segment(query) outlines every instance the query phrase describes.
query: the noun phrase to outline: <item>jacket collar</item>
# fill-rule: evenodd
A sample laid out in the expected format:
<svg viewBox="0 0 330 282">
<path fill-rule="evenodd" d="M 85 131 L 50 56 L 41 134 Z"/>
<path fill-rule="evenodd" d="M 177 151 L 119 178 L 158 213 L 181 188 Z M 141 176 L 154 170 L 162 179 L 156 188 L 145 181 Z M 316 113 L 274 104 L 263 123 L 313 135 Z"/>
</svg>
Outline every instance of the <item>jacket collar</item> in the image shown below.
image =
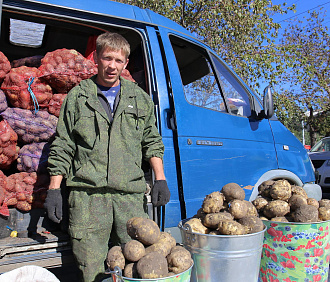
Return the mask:
<svg viewBox="0 0 330 282">
<path fill-rule="evenodd" d="M 119 95 L 120 95 L 118 104 L 115 112 L 115 116 L 119 116 L 128 106 L 135 108 L 136 113 L 137 111 L 136 94 L 135 87 L 136 87 L 135 83 L 129 81 L 121 77 L 120 78 L 121 87 Z M 94 110 L 98 112 L 104 117 L 108 119 L 107 115 L 103 107 L 101 106 L 97 96 L 99 95 L 97 94 L 104 95 L 98 88 L 96 82 L 95 84 L 96 75 L 95 75 L 89 79 L 83 80 L 80 84 L 80 88 L 85 91 L 81 91 L 80 95 L 87 98 L 87 102 Z M 123 88 L 125 90 L 123 93 Z"/>
</svg>

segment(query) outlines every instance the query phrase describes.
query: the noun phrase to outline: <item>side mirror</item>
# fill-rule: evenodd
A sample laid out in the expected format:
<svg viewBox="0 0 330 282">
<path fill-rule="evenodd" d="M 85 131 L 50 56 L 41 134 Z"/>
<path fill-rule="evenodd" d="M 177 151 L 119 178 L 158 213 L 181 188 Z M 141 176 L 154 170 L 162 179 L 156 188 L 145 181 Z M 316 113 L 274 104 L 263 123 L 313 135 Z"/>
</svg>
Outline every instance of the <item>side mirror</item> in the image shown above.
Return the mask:
<svg viewBox="0 0 330 282">
<path fill-rule="evenodd" d="M 272 92 L 270 86 L 266 86 L 264 90 L 263 104 L 263 108 L 264 108 L 259 114 L 259 118 L 262 119 L 264 118 L 269 119 L 274 115 L 274 109 Z"/>
</svg>

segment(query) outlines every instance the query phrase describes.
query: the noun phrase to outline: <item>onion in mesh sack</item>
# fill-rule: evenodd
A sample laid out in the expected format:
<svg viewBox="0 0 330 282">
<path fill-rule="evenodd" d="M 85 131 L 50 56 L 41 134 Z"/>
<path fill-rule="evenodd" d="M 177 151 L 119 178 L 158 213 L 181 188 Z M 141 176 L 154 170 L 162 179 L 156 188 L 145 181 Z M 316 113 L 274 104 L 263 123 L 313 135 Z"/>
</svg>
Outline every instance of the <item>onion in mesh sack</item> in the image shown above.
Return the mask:
<svg viewBox="0 0 330 282">
<path fill-rule="evenodd" d="M 5 55 L 0 51 L 0 82 L 2 82 L 7 73 L 11 70 L 11 66 L 9 61 Z"/>
<path fill-rule="evenodd" d="M 6 76 L 1 86 L 1 88 L 5 93 L 8 98 L 8 100 L 13 107 L 17 107 L 30 110 L 37 109 L 38 107 L 42 108 L 47 107 L 50 100 L 52 96 L 52 90 L 51 86 L 42 79 L 38 78 L 39 74 L 39 70 L 37 68 L 22 66 L 20 67 L 11 69 L 11 70 Z"/>
<path fill-rule="evenodd" d="M 0 168 L 3 169 L 8 169 L 12 163 L 16 160 L 18 156 L 19 148 L 17 145 L 17 141 L 18 139 L 17 135 L 6 120 L 2 120 L 0 123 Z"/>
<path fill-rule="evenodd" d="M 42 60 L 42 64 L 39 68 L 42 77 L 55 89 L 60 93 L 66 93 L 72 88 L 78 84 L 81 80 L 89 78 L 97 73 L 97 67 L 92 61 L 87 59 L 83 57 L 80 53 L 73 49 L 64 49 L 58 49 L 52 52 L 48 52 Z"/>
<path fill-rule="evenodd" d="M 56 116 L 50 114 L 46 111 L 39 111 L 36 113 L 31 112 L 33 111 L 17 108 L 7 108 L 1 115 L 10 125 L 17 134 L 18 136 L 18 140 L 24 144 L 45 142 L 51 141 L 54 137 L 57 123 L 58 119 Z"/>
<path fill-rule="evenodd" d="M 18 157 L 17 160 L 17 168 L 19 171 L 45 173 L 47 172 L 47 163 L 49 152 L 49 143 L 45 142 L 42 142 L 38 143 L 33 143 L 24 145 L 19 151 Z"/>
</svg>

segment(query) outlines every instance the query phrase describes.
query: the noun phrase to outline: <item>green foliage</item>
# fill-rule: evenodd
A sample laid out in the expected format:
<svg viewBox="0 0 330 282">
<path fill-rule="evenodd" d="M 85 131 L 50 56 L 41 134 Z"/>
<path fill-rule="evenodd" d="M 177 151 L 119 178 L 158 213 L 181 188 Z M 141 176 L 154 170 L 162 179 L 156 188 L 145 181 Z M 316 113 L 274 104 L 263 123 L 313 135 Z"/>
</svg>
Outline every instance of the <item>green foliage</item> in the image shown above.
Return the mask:
<svg viewBox="0 0 330 282">
<path fill-rule="evenodd" d="M 328 135 L 329 131 L 330 91 L 330 36 L 326 27 L 323 23 L 322 13 L 313 11 L 309 16 L 304 23 L 300 21 L 292 21 L 286 29 L 279 49 L 279 53 L 283 58 L 283 67 L 287 70 L 281 74 L 281 81 L 286 89 L 290 89 L 290 92 L 281 89 L 277 92 L 281 92 L 286 96 L 285 99 L 277 97 L 278 108 L 282 107 L 282 111 L 279 115 L 282 122 L 290 124 L 294 118 L 305 121 L 308 126 L 312 145 L 315 144 L 316 133 L 318 132 L 322 135 Z M 282 113 L 285 112 L 286 116 Z"/>
<path fill-rule="evenodd" d="M 198 0 L 161 0 L 157 1 L 151 0 L 118 0 L 117 2 L 125 3 L 152 10 L 178 23 L 195 34 L 219 54 L 221 58 L 225 60 L 246 83 L 255 89 L 259 87 L 261 79 L 267 81 L 271 84 L 275 83 L 276 79 L 276 73 L 282 72 L 281 58 L 276 55 L 275 42 L 280 26 L 280 24 L 274 22 L 272 17 L 276 14 L 282 14 L 294 9 L 294 6 L 286 7 L 286 3 L 279 5 L 274 5 L 271 0 Z"/>
<path fill-rule="evenodd" d="M 306 125 L 310 132 L 311 143 L 315 144 L 316 132 L 324 136 L 330 134 L 330 130 L 328 126 L 330 119 L 329 111 L 330 107 L 329 49 L 330 43 L 329 33 L 323 22 L 323 18 L 320 12 L 311 12 L 304 24 L 298 21 L 292 21 L 286 30 L 280 45 L 276 44 L 280 24 L 274 22 L 273 17 L 277 14 L 284 14 L 295 9 L 295 5 L 289 6 L 285 3 L 275 6 L 271 0 L 188 0 L 116 0 L 125 3 L 151 10 L 168 18 L 178 23 L 189 30 L 218 53 L 251 88 L 257 90 L 262 82 L 267 82 L 276 88 L 275 97 L 276 113 L 280 120 L 293 132 L 298 133 L 302 131 L 301 120 Z"/>
</svg>

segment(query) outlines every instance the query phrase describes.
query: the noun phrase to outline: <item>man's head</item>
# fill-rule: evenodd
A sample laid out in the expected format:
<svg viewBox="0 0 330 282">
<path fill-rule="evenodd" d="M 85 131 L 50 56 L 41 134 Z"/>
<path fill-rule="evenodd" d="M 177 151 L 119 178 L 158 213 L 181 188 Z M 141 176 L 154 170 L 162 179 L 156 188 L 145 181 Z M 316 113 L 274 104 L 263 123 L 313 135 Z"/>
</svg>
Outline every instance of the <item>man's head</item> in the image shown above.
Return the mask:
<svg viewBox="0 0 330 282">
<path fill-rule="evenodd" d="M 126 57 L 126 59 L 129 57 L 130 53 L 130 46 L 126 39 L 122 36 L 120 34 L 107 32 L 98 36 L 96 42 L 96 52 L 98 56 L 105 48 L 108 48 L 113 51 L 117 51 L 122 50 Z"/>
<path fill-rule="evenodd" d="M 96 41 L 96 53 L 94 53 L 94 60 L 98 65 L 98 74 L 96 80 L 97 83 L 103 86 L 110 87 L 119 85 L 119 77 L 123 69 L 127 67 L 128 61 L 128 57 L 130 53 L 130 48 L 129 44 L 125 38 L 118 34 L 114 33 L 107 33 L 109 32 L 99 35 Z"/>
</svg>

